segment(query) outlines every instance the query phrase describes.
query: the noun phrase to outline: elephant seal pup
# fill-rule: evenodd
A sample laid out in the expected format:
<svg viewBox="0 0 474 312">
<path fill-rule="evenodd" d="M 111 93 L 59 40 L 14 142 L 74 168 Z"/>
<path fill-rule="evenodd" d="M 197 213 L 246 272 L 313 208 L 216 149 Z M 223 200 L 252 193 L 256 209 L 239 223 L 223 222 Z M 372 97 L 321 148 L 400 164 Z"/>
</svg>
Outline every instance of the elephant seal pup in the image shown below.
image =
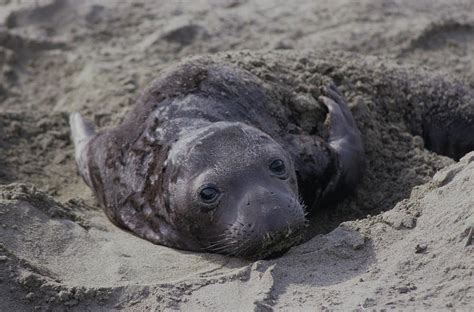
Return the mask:
<svg viewBox="0 0 474 312">
<path fill-rule="evenodd" d="M 320 100 L 328 108 L 327 125 L 328 139 L 324 140 L 316 136 L 293 134 L 288 125 L 289 110 L 276 102 L 272 94 L 256 76 L 238 68 L 204 59 L 194 59 L 173 67 L 152 83 L 122 124 L 113 129 L 95 134 L 93 125 L 76 113 L 71 114 L 70 119 L 76 159 L 80 174 L 96 195 L 110 220 L 118 226 L 154 243 L 186 250 L 214 252 L 254 259 L 265 257 L 288 248 L 299 241 L 306 224 L 305 206 L 312 207 L 327 195 L 350 190 L 356 185 L 363 171 L 365 157 L 359 131 L 345 101 L 334 85 L 323 88 Z M 305 194 L 299 194 L 297 186 L 305 184 Z"/>
</svg>

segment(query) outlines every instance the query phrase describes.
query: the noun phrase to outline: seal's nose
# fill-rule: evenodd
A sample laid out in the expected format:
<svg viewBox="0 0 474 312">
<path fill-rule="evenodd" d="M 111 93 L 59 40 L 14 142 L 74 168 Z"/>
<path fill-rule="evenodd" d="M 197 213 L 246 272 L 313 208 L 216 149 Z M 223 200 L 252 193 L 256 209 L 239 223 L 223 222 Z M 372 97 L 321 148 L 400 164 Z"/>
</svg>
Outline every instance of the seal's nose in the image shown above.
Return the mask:
<svg viewBox="0 0 474 312">
<path fill-rule="evenodd" d="M 303 208 L 293 194 L 285 190 L 276 190 L 260 187 L 255 187 L 247 195 L 247 199 L 245 203 L 243 209 L 250 220 L 255 220 L 254 229 L 261 234 L 265 234 L 269 232 L 275 232 L 286 231 L 290 229 L 296 229 L 304 226 L 305 222 L 304 212 Z"/>
</svg>

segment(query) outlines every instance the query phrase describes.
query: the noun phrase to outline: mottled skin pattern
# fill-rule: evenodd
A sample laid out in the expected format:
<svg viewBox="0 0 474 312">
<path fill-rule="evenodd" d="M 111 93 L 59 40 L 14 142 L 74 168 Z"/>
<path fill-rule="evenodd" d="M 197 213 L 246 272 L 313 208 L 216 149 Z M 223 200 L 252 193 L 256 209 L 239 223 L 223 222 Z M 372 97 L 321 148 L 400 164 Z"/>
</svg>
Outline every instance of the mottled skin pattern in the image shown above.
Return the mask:
<svg viewBox="0 0 474 312">
<path fill-rule="evenodd" d="M 294 129 L 294 124 L 288 123 L 290 112 L 284 105 L 275 105 L 276 99 L 257 77 L 238 68 L 200 59 L 183 63 L 162 74 L 142 95 L 124 122 L 117 127 L 94 135 L 91 125 L 77 114 L 71 114 L 71 125 L 76 148 L 76 158 L 81 175 L 97 196 L 109 219 L 117 225 L 155 243 L 182 249 L 215 252 L 251 258 L 260 258 L 293 245 L 299 240 L 306 223 L 305 214 L 329 194 L 342 194 L 355 186 L 362 174 L 364 166 L 364 153 L 360 134 L 345 101 L 333 84 L 323 88 L 320 100 L 329 110 L 326 123 L 328 136 L 326 140 Z M 202 191 L 211 192 L 218 188 L 218 200 L 210 204 L 202 201 Z"/>
</svg>

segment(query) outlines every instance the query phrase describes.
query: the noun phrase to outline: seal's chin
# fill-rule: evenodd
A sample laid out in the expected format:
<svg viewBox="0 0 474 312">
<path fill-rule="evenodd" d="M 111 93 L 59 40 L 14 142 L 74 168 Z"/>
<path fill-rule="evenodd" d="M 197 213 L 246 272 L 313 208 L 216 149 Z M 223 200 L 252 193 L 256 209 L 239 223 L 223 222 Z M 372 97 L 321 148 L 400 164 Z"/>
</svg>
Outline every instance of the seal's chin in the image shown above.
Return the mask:
<svg viewBox="0 0 474 312">
<path fill-rule="evenodd" d="M 296 245 L 302 241 L 304 236 L 304 231 L 303 230 L 306 226 L 306 222 L 300 227 L 287 231 L 268 233 L 261 241 L 253 243 L 253 248 L 248 248 L 247 252 L 241 254 L 240 257 L 251 260 L 266 259 L 275 258 L 280 256 L 287 252 L 292 246 Z"/>
<path fill-rule="evenodd" d="M 205 249 L 208 251 L 215 252 L 231 256 L 234 256 L 250 260 L 267 259 L 277 257 L 282 255 L 286 252 L 293 246 L 301 242 L 304 237 L 304 229 L 308 226 L 308 221 L 304 218 L 299 223 L 286 226 L 284 230 L 268 232 L 258 236 L 245 236 L 228 234 L 223 239 L 218 242 L 213 244 Z"/>
</svg>

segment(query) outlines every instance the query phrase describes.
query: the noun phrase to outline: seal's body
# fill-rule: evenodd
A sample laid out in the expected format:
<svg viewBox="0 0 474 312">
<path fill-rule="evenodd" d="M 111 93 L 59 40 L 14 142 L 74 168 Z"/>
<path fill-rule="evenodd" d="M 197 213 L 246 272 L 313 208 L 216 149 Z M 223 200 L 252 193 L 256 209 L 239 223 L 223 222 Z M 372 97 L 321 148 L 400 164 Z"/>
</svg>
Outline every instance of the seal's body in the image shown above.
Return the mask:
<svg viewBox="0 0 474 312">
<path fill-rule="evenodd" d="M 107 215 L 115 224 L 157 244 L 188 250 L 209 251 L 251 258 L 260 258 L 289 247 L 299 240 L 306 223 L 305 214 L 328 194 L 351 190 L 356 184 L 363 172 L 365 158 L 360 133 L 343 98 L 334 85 L 322 89 L 320 100 L 328 109 L 326 141 L 314 135 L 301 135 L 289 128 L 287 108 L 275 104 L 271 94 L 259 79 L 247 72 L 231 66 L 205 61 L 189 61 L 162 75 L 141 97 L 124 122 L 116 128 L 95 134 L 92 125 L 75 112 L 71 116 L 71 127 L 76 150 L 76 159 L 80 173 L 99 199 Z"/>
</svg>

